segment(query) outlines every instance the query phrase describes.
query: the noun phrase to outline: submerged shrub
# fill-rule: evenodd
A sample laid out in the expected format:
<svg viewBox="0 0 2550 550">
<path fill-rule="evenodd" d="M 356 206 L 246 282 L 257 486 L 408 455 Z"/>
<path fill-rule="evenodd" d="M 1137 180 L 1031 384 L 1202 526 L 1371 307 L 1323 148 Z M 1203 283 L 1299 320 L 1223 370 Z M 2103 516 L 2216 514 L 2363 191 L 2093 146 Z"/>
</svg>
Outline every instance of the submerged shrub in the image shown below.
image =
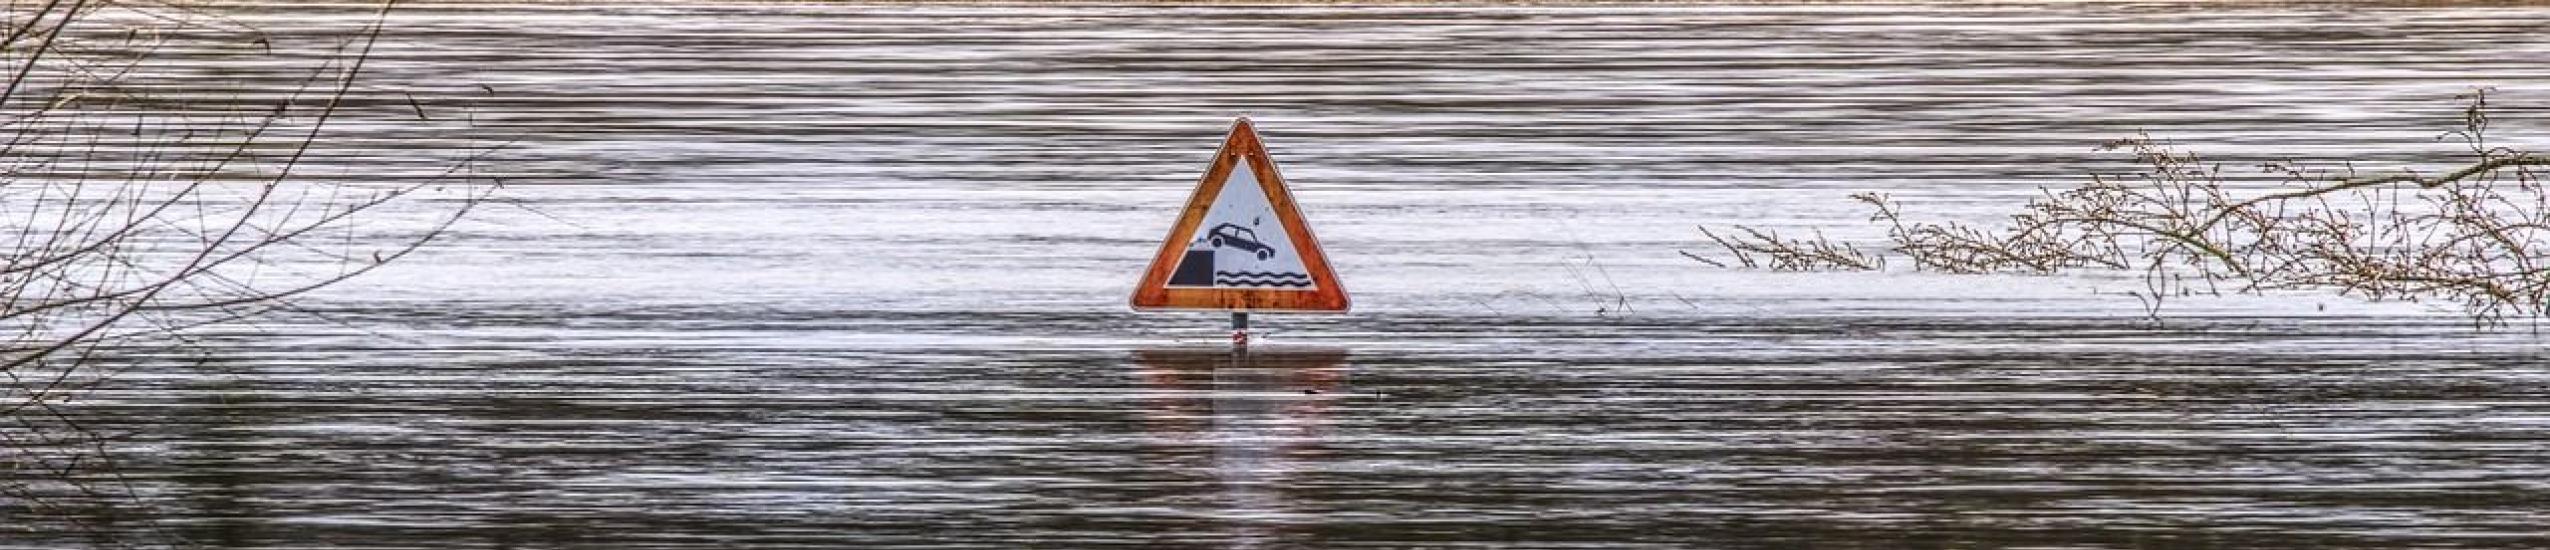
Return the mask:
<svg viewBox="0 0 2550 550">
<path fill-rule="evenodd" d="M 2100 149 L 2131 153 L 2142 168 L 2129 174 L 2095 175 L 2078 188 L 2045 191 L 2010 215 L 2006 224 L 1990 227 L 1908 220 L 1891 196 L 1865 192 L 1851 197 L 1873 208 L 1871 220 L 1887 228 L 1884 251 L 1873 254 L 1824 237 L 1790 238 L 1743 225 L 1725 233 L 1702 227 L 1703 236 L 1723 253 L 1716 257 L 1683 253 L 1711 265 L 1798 271 L 1884 269 L 1890 256 L 1907 260 L 1918 270 L 1966 274 L 1998 273 L 2049 274 L 2078 270 L 2138 271 L 2146 288 L 2136 293 L 2156 319 L 2165 298 L 2200 293 L 2317 289 L 2373 300 L 2443 301 L 2455 304 L 2482 326 L 2501 326 L 2511 318 L 2544 316 L 2550 303 L 2550 197 L 2540 181 L 2550 157 L 2489 142 L 2487 89 L 2466 94 L 2461 126 L 2444 135 L 2465 144 L 2468 156 L 2452 169 L 2430 176 L 2411 171 L 2366 175 L 2349 166 L 2322 168 L 2287 162 L 2264 164 L 2257 169 L 2280 180 L 2277 190 L 2246 196 L 2226 182 L 2224 166 L 2142 135 L 2106 143 Z"/>
</svg>

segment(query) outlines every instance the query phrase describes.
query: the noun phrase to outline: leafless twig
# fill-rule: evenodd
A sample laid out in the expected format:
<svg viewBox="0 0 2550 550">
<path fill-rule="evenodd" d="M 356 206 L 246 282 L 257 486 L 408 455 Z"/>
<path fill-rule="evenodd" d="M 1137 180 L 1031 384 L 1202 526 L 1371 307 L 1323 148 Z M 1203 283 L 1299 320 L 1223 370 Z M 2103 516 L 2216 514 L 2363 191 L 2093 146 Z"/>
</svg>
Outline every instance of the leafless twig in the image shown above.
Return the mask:
<svg viewBox="0 0 2550 550">
<path fill-rule="evenodd" d="M 2222 166 L 2142 135 L 2103 144 L 2101 149 L 2131 152 L 2144 168 L 2131 174 L 2095 175 L 2083 186 L 2060 191 L 2046 190 L 1997 227 L 1907 221 L 1892 198 L 1872 192 L 1851 196 L 1875 209 L 1872 221 L 1887 225 L 1887 252 L 1909 258 L 1917 269 L 1955 273 L 2049 274 L 2073 270 L 2139 271 L 2147 287 L 2135 294 L 2155 317 L 2166 298 L 2198 293 L 2325 289 L 2373 300 L 2441 301 L 2456 304 L 2482 326 L 2502 326 L 2508 318 L 2543 316 L 2550 299 L 2550 196 L 2540 178 L 2550 157 L 2488 142 L 2488 89 L 2465 94 L 2462 126 L 2444 136 L 2462 141 L 2470 155 L 2452 169 L 2429 177 L 2412 171 L 2363 175 L 2348 166 L 2328 170 L 2289 162 L 2264 164 L 2259 170 L 2282 180 L 2282 190 L 2242 198 L 2226 180 Z M 1877 270 L 1884 262 L 1822 236 L 1794 239 L 1739 225 L 1729 235 L 1703 228 L 1702 234 L 1738 267 L 1784 270 Z M 1684 251 L 1684 255 L 1725 268 L 1726 262 Z"/>
<path fill-rule="evenodd" d="M 112 376 L 118 355 L 184 345 L 187 330 L 293 308 L 295 298 L 372 271 L 421 249 L 487 197 L 494 187 L 478 184 L 477 163 L 485 151 L 458 151 L 446 170 L 413 174 L 349 169 L 345 159 L 371 154 L 327 137 L 349 119 L 376 124 L 411 111 L 424 120 L 424 102 L 383 100 L 401 92 L 358 87 L 392 5 L 383 3 L 364 28 L 320 43 L 284 42 L 189 6 L 174 3 L 55 0 L 1 7 L 0 68 L 6 68 L 6 89 L 0 89 L 0 334 L 0 517 L 14 518 L 3 530 L 40 524 L 15 518 L 56 518 L 58 524 L 81 525 L 81 511 L 135 497 L 112 471 L 111 436 L 92 430 L 70 404 Z M 431 195 L 451 199 L 451 207 L 431 207 L 420 226 L 384 228 L 357 223 Z"/>
</svg>

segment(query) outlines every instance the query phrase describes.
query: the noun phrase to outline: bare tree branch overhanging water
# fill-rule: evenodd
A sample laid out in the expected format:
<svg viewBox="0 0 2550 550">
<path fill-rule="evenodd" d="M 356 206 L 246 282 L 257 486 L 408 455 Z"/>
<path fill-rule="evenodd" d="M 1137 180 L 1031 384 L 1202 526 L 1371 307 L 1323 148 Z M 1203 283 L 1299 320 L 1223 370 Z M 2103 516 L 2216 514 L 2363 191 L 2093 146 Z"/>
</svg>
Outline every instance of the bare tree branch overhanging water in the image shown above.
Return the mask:
<svg viewBox="0 0 2550 550">
<path fill-rule="evenodd" d="M 187 331 L 295 308 L 295 299 L 407 257 L 442 234 L 493 191 L 477 168 L 492 147 L 418 148 L 384 142 L 382 129 L 410 122 L 443 129 L 411 95 L 366 83 L 365 65 L 381 41 L 391 4 L 338 15 L 351 24 L 279 35 L 223 17 L 217 9 L 181 3 L 56 0 L 5 7 L 5 89 L 0 91 L 0 274 L 0 381 L 0 517 L 75 516 L 76 509 L 118 495 L 102 435 L 86 428 L 64 405 L 114 374 L 115 358 L 145 350 L 187 349 Z"/>
<path fill-rule="evenodd" d="M 1907 259 L 1919 270 L 1966 274 L 2047 274 L 2083 270 L 2139 271 L 2145 288 L 2134 293 L 2156 319 L 2163 301 L 2175 296 L 2322 289 L 2372 300 L 2440 301 L 2456 305 L 2482 326 L 2502 326 L 2511 318 L 2544 316 L 2550 306 L 2550 196 L 2541 182 L 2550 156 L 2490 142 L 2488 89 L 2463 95 L 2462 125 L 2443 136 L 2463 143 L 2468 155 L 2435 175 L 2409 171 L 2367 175 L 2347 165 L 2330 168 L 2287 162 L 2264 163 L 2257 169 L 2282 181 L 2280 190 L 2249 195 L 2227 182 L 2224 166 L 2144 135 L 2109 142 L 2100 149 L 2131 152 L 2143 168 L 2128 174 L 2097 175 L 2076 189 L 2045 190 L 2000 227 L 1910 221 L 1890 195 L 1864 192 L 1851 197 L 1873 208 L 1871 220 L 1887 227 L 1884 251 L 1873 252 L 1817 234 L 1799 239 L 1752 227 L 1700 231 L 1720 255 L 1682 254 L 1712 265 L 1799 271 L 1884 269 L 1890 256 Z"/>
</svg>

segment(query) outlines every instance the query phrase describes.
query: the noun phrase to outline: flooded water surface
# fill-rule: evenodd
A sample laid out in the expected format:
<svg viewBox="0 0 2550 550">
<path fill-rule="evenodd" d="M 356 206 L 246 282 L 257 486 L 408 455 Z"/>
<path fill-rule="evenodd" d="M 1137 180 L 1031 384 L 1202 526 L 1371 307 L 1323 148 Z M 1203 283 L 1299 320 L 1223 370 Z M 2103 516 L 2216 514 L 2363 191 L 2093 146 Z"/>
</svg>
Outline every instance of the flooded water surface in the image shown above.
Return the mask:
<svg viewBox="0 0 2550 550">
<path fill-rule="evenodd" d="M 2550 355 L 2529 323 L 2480 332 L 2450 309 L 2307 293 L 2173 299 L 2152 324 L 2129 274 L 2030 278 L 1744 272 L 1694 263 L 1702 223 L 1877 237 L 1848 193 L 1890 192 L 1921 218 L 1992 223 L 2030 195 L 2129 165 L 2099 142 L 2146 131 L 2243 169 L 2264 158 L 2351 159 L 2370 169 L 2451 167 L 2463 91 L 2493 85 L 2502 139 L 2550 149 L 2550 10 L 2526 8 L 1727 6 L 1637 8 L 1333 7 L 508 6 L 433 4 L 392 14 L 364 93 L 409 93 L 502 139 L 503 197 L 422 253 L 255 322 L 198 331 L 200 353 L 139 356 L 71 408 L 107 438 L 117 509 L 7 518 L 0 546 L 588 548 L 1412 548 L 2525 547 L 2550 545 Z M 1220 314 L 1132 314 L 1124 301 L 1234 116 L 1254 119 L 1357 304 L 1351 315 L 1258 315 L 1261 344 L 1234 354 Z M 238 14 L 276 30 L 359 28 L 368 11 Z M 348 126 L 347 136 L 462 146 Z M 404 113 L 411 105 L 386 100 L 347 109 Z"/>
</svg>

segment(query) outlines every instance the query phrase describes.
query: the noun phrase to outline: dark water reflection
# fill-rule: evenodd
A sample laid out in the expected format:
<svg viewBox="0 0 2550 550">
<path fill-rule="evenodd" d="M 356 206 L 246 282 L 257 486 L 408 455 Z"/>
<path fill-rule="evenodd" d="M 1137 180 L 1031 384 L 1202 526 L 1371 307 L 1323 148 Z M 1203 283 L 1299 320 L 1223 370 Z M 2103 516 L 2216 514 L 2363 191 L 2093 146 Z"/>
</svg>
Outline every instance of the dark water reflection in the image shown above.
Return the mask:
<svg viewBox="0 0 2550 550">
<path fill-rule="evenodd" d="M 2536 519 L 2550 502 L 2550 377 L 2530 336 L 2473 334 L 2453 325 L 2357 320 L 2214 319 L 2163 329 L 2105 320 L 1807 319 L 1528 320 L 1487 328 L 1463 318 L 1364 316 L 1287 323 L 1319 335 L 1238 355 L 1216 346 L 1159 349 L 1081 340 L 889 349 L 688 344 L 544 360 L 530 348 L 489 347 L 445 363 L 420 350 L 287 351 L 216 366 L 222 376 L 142 377 L 84 410 L 122 437 L 122 473 L 153 510 L 152 518 L 109 526 L 123 540 L 183 540 L 211 547 L 555 547 L 1161 547 L 1180 548 L 1489 547 L 2507 547 L 2550 543 Z M 346 373 L 331 357 L 413 356 L 413 360 Z M 1125 317 L 1134 330 L 1160 330 L 1176 321 Z M 69 541 L 40 535 L 15 541 L 37 548 Z M 1040 320 L 978 321 L 1014 331 Z M 485 367 L 480 356 L 526 355 Z M 845 312 L 850 325 L 888 323 Z"/>
</svg>

